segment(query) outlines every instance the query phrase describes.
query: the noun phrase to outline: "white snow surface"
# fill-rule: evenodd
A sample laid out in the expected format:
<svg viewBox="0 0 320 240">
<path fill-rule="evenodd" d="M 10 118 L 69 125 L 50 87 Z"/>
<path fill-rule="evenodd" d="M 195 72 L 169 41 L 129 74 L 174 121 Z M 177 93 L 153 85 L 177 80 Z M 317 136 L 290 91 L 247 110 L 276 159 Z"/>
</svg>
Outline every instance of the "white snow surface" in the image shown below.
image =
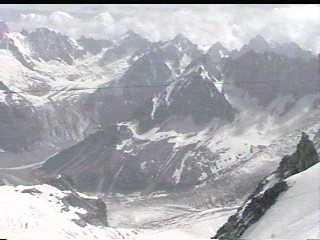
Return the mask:
<svg viewBox="0 0 320 240">
<path fill-rule="evenodd" d="M 124 236 L 130 236 L 134 234 L 134 230 L 126 229 L 116 229 L 108 227 L 98 227 L 91 225 L 81 227 L 72 221 L 72 219 L 80 219 L 76 213 L 86 213 L 84 209 L 69 206 L 71 211 L 62 211 L 63 206 L 61 199 L 66 193 L 50 185 L 43 184 L 34 186 L 19 186 L 15 187 L 7 186 L 0 186 L 0 192 L 1 196 L 0 201 L 0 221 L 1 237 L 15 240 L 40 239 L 38 240 L 48 239 L 48 236 L 54 236 L 55 239 L 82 239 L 86 240 L 97 239 L 123 239 Z M 35 188 L 41 192 L 33 195 L 29 193 L 22 193 L 21 190 L 31 188 Z M 82 194 L 81 196 L 86 196 Z"/>
<path fill-rule="evenodd" d="M 55 61 L 46 61 L 32 59 L 32 53 L 24 36 L 19 33 L 11 33 L 8 36 L 23 55 L 31 62 L 35 65 L 33 70 L 24 66 L 13 56 L 11 52 L 5 49 L 0 49 L 0 55 L 2 70 L 0 73 L 0 80 L 12 91 L 18 92 L 22 96 L 26 98 L 32 105 L 37 106 L 53 101 L 59 101 L 63 99 L 74 100 L 85 94 L 93 93 L 99 87 L 107 85 L 111 82 L 116 80 L 126 71 L 129 66 L 128 61 L 129 57 L 112 62 L 102 68 L 98 63 L 106 49 L 96 55 L 87 54 L 86 58 L 80 59 L 76 59 L 73 65 L 69 65 L 63 62 Z M 4 102 L 3 94 L 0 93 L 0 102 Z M 75 40 L 70 39 L 76 43 Z"/>
<path fill-rule="evenodd" d="M 140 233 L 135 237 L 128 239 L 143 240 L 156 240 L 179 239 L 193 240 L 208 239 L 212 236 L 214 236 L 216 232 L 236 210 L 236 207 L 216 208 L 201 210 L 189 206 L 176 204 L 157 204 L 158 199 L 152 199 L 152 205 L 144 205 L 142 200 L 141 205 L 130 208 L 126 207 L 122 209 L 118 209 L 111 211 L 109 221 L 112 226 L 119 226 L 123 225 L 129 227 L 134 227 L 138 226 L 142 228 Z"/>
<path fill-rule="evenodd" d="M 319 163 L 305 171 L 288 178 L 286 181 L 290 187 L 287 191 L 281 194 L 275 203 L 256 224 L 253 225 L 246 231 L 242 237 L 250 239 L 320 239 L 320 165 Z"/>
</svg>

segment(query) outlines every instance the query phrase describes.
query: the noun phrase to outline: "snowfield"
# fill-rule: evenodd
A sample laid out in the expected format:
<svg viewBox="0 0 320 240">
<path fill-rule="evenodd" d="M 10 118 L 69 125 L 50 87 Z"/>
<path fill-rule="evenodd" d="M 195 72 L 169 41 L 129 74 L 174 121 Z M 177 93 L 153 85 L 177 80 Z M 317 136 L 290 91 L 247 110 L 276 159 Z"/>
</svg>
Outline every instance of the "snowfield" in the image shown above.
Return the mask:
<svg viewBox="0 0 320 240">
<path fill-rule="evenodd" d="M 244 233 L 243 237 L 250 239 L 320 239 L 320 178 L 320 165 L 319 163 L 305 171 L 291 177 L 286 180 L 290 188 L 279 196 L 276 202 L 257 223 L 253 225 Z"/>
<path fill-rule="evenodd" d="M 88 225 L 81 227 L 72 221 L 74 219 L 80 219 L 76 213 L 86 213 L 84 209 L 69 206 L 69 211 L 62 211 L 63 207 L 61 199 L 66 193 L 50 185 L 43 184 L 31 187 L 29 186 L 17 186 L 16 188 L 8 186 L 0 186 L 0 192 L 1 196 L 0 203 L 0 234 L 2 238 L 19 240 L 36 239 L 42 240 L 47 239 L 49 235 L 57 239 L 82 239 L 86 240 L 97 239 L 123 239 L 125 235 L 128 237 L 136 234 L 138 232 L 131 229 L 117 229 Z M 36 188 L 41 193 L 23 193 L 22 190 Z"/>
<path fill-rule="evenodd" d="M 5 238 L 17 240 L 23 240 L 36 239 L 40 240 L 47 239 L 48 236 L 54 236 L 55 239 L 61 240 L 82 239 L 86 240 L 97 239 L 122 239 L 145 240 L 164 240 L 169 238 L 174 239 L 208 239 L 227 219 L 236 209 L 235 207 L 217 208 L 205 210 L 201 210 L 186 206 L 177 205 L 159 206 L 157 202 L 157 198 L 152 199 L 152 205 L 148 207 L 144 206 L 131 208 L 132 209 L 124 208 L 112 211 L 109 217 L 109 221 L 110 227 L 99 227 L 88 224 L 84 227 L 77 225 L 73 220 L 79 219 L 78 213 L 86 214 L 86 210 L 79 208 L 69 206 L 70 211 L 63 211 L 64 205 L 61 200 L 69 191 L 62 191 L 50 185 L 42 184 L 43 185 L 25 186 L 20 185 L 16 187 L 8 186 L 0 186 L 0 192 L 1 196 L 0 203 L 0 235 Z M 83 194 L 78 194 L 82 197 L 87 198 L 96 198 Z M 31 193 L 22 191 L 34 189 L 37 191 Z"/>
</svg>

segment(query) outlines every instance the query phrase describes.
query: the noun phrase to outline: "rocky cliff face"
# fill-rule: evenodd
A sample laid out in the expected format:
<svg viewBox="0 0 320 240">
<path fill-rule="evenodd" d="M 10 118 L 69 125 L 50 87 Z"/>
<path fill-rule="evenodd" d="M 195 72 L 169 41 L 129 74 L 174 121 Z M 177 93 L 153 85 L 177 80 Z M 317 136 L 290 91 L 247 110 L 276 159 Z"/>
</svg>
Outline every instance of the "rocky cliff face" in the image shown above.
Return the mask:
<svg viewBox="0 0 320 240">
<path fill-rule="evenodd" d="M 285 179 L 295 174 L 302 172 L 311 167 L 319 162 L 318 154 L 312 142 L 308 139 L 308 135 L 302 132 L 302 136 L 295 152 L 290 156 L 285 156 L 280 163 L 279 168 L 272 174 L 263 180 L 238 210 L 236 214 L 232 215 L 224 225 L 218 230 L 216 235 L 210 239 L 240 239 L 242 235 L 252 224 L 256 223 L 275 202 L 280 194 L 288 189 L 288 186 Z"/>
<path fill-rule="evenodd" d="M 105 66 L 105 65 L 117 60 L 128 57 L 132 56 L 135 52 L 142 49 L 146 49 L 150 44 L 150 42 L 134 32 L 130 30 L 118 41 L 114 44 L 113 44 L 112 48 L 108 49 L 107 50 L 103 55 L 100 61 L 99 62 L 100 66 Z"/>
<path fill-rule="evenodd" d="M 1 82 L 0 83 L 0 145 L 2 149 L 6 151 L 19 152 L 23 150 L 27 149 L 36 143 L 40 138 L 40 132 L 38 128 L 39 119 L 34 113 L 34 109 L 28 101 L 24 98 L 18 94 L 11 93 L 9 88 Z"/>
<path fill-rule="evenodd" d="M 103 40 L 105 39 L 98 40 L 91 38 L 87 38 L 82 36 L 81 38 L 77 40 L 78 44 L 83 47 L 84 50 L 92 54 L 97 54 L 99 53 L 104 49 L 112 46 L 113 42 L 110 40 Z"/>
<path fill-rule="evenodd" d="M 41 59 L 45 61 L 54 60 L 60 60 L 65 62 L 69 64 L 73 64 L 74 58 L 78 58 L 82 56 L 85 52 L 78 46 L 77 42 L 71 39 L 64 35 L 57 33 L 46 28 L 39 28 L 34 31 L 28 34 L 27 38 L 30 45 L 33 53 L 32 57 L 36 59 Z"/>
<path fill-rule="evenodd" d="M 235 112 L 235 110 L 224 96 L 220 89 L 219 91 L 212 76 L 208 72 L 205 67 L 196 65 L 194 68 L 188 69 L 189 71 L 167 87 L 164 91 L 147 101 L 133 115 L 134 119 L 139 121 L 140 130 L 144 132 L 164 122 L 168 124 L 176 119 L 191 118 L 195 125 L 202 126 L 209 122 L 214 118 L 215 118 L 228 122 L 232 122 Z"/>
<path fill-rule="evenodd" d="M 81 196 L 74 190 L 72 181 L 65 175 L 61 175 L 56 178 L 51 179 L 44 181 L 45 183 L 53 186 L 64 192 L 68 192 L 61 200 L 63 204 L 63 211 L 70 211 L 70 207 L 74 207 L 84 209 L 87 213 L 76 213 L 80 218 L 73 221 L 84 228 L 88 224 L 99 226 L 108 226 L 106 205 L 101 199 L 97 198 L 88 198 Z M 36 193 L 35 191 L 29 190 L 27 189 L 22 192 Z"/>
<path fill-rule="evenodd" d="M 317 75 L 317 60 L 315 57 L 308 59 L 299 58 L 297 59 L 291 59 L 276 53 L 257 53 L 251 50 L 238 58 L 234 59 L 232 58 L 223 60 L 223 71 L 226 83 L 225 88 L 226 94 L 233 94 L 236 90 L 233 88 L 236 87 L 240 93 L 243 89 L 243 95 L 247 94 L 252 98 L 257 99 L 261 105 L 267 107 L 272 101 L 278 97 L 293 95 L 296 100 L 307 94 L 316 94 L 316 92 L 319 87 L 319 79 Z"/>
<path fill-rule="evenodd" d="M 277 171 L 282 178 L 286 178 L 303 171 L 307 169 L 315 164 L 319 162 L 317 151 L 312 141 L 310 141 L 308 135 L 302 132 L 302 136 L 300 141 L 297 146 L 297 150 L 290 156 L 284 156 Z"/>
</svg>

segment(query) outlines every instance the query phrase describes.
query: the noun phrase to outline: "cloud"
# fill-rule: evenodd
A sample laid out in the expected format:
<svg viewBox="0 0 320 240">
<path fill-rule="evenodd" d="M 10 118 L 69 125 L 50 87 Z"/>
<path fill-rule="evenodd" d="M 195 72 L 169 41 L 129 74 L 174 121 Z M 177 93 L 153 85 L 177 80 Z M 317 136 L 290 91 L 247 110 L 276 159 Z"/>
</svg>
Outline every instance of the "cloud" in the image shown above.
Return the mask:
<svg viewBox="0 0 320 240">
<path fill-rule="evenodd" d="M 79 19 L 76 18 L 67 13 L 59 11 L 55 11 L 48 15 L 47 15 L 32 13 L 25 14 L 21 14 L 19 21 L 15 24 L 19 27 L 24 28 L 30 30 L 32 30 L 38 27 L 48 27 L 53 29 L 57 29 L 64 28 L 64 29 L 77 28 L 77 23 L 79 23 Z"/>
<path fill-rule="evenodd" d="M 227 4 L 223 5 L 175 5 L 150 5 L 146 4 L 126 5 L 99 5 L 95 4 L 89 5 L 74 5 L 47 5 L 25 6 L 24 11 L 30 9 L 43 10 L 42 14 L 30 12 L 22 14 L 20 20 L 9 24 L 16 29 L 29 28 L 30 30 L 40 26 L 46 26 L 74 37 L 85 35 L 97 38 L 113 38 L 131 29 L 152 41 L 166 40 L 174 38 L 176 34 L 181 33 L 197 44 L 207 46 L 219 41 L 229 48 L 239 48 L 257 34 L 263 35 L 267 40 L 281 42 L 293 41 L 306 48 L 315 51 L 319 50 L 318 28 L 320 20 L 320 5 L 312 4 L 296 5 L 292 4 L 268 5 L 248 5 L 244 4 L 238 5 Z"/>
<path fill-rule="evenodd" d="M 108 12 L 104 12 L 99 14 L 94 17 L 93 18 L 92 20 L 97 24 L 104 23 L 109 24 L 113 24 L 114 22 L 113 18 Z"/>
</svg>

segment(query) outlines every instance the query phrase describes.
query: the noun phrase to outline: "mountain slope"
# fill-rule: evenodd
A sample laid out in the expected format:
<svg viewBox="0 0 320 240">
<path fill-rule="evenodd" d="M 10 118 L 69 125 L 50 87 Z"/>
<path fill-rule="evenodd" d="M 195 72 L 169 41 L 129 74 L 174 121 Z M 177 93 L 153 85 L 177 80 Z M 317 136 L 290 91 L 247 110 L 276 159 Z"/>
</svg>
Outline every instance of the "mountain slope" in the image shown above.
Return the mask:
<svg viewBox="0 0 320 240">
<path fill-rule="evenodd" d="M 227 95 L 238 94 L 243 96 L 249 95 L 251 102 L 255 101 L 252 99 L 257 99 L 260 105 L 266 107 L 274 100 L 279 97 L 288 96 L 292 96 L 296 100 L 308 94 L 312 94 L 316 95 L 319 89 L 319 78 L 317 66 L 319 61 L 314 57 L 309 59 L 304 59 L 300 58 L 296 59 L 291 59 L 275 53 L 257 53 L 252 50 L 235 59 L 231 58 L 225 59 L 222 64 L 222 71 L 224 74 L 225 84 L 225 92 Z M 287 105 L 287 110 L 293 107 L 294 103 Z"/>
<path fill-rule="evenodd" d="M 115 229 L 107 227 L 105 205 L 100 199 L 79 194 L 70 188 L 62 178 L 49 181 L 47 184 L 31 186 L 21 186 L 16 187 L 4 186 L 0 187 L 1 196 L 0 203 L 2 207 L 0 211 L 0 220 L 1 236 L 10 239 L 20 239 L 24 240 L 31 239 L 44 239 L 50 234 L 58 239 L 121 239 L 124 235 L 129 236 L 134 236 L 134 231 L 127 229 Z"/>
<path fill-rule="evenodd" d="M 276 238 L 277 239 L 316 239 L 320 238 L 319 227 L 319 203 L 320 199 L 319 190 L 320 186 L 317 180 L 320 173 L 320 164 L 317 164 L 307 170 L 289 177 L 286 181 L 290 189 L 280 195 L 276 202 L 264 215 L 257 223 L 249 227 L 242 236 L 243 238 L 258 239 Z"/>
<path fill-rule="evenodd" d="M 293 183 L 290 179 L 298 178 L 299 175 L 308 176 L 309 171 L 310 172 L 311 182 L 313 177 L 315 177 L 313 170 L 306 170 L 312 167 L 318 172 L 319 168 L 319 157 L 313 143 L 308 139 L 308 135 L 302 132 L 302 136 L 295 152 L 290 156 L 285 156 L 282 160 L 277 170 L 258 184 L 258 186 L 255 190 L 238 210 L 237 213 L 230 217 L 227 223 L 219 229 L 217 233 L 212 239 L 238 239 L 244 236 L 245 231 L 249 228 L 249 233 L 254 226 L 259 226 L 259 221 L 264 221 L 264 228 L 269 229 L 267 220 L 265 220 L 265 215 L 272 216 L 272 208 L 281 209 L 282 205 L 282 212 L 289 207 L 284 207 L 281 199 L 287 199 L 284 197 L 290 195 L 294 197 L 302 195 L 300 191 L 300 194 L 293 194 L 300 190 L 302 190 L 301 187 L 291 189 Z M 281 216 L 281 220 L 276 222 L 283 224 L 284 221 L 292 221 L 293 226 L 297 218 L 291 218 L 290 214 L 278 215 L 276 216 Z M 306 214 L 310 214 L 310 212 L 303 212 L 309 208 L 301 209 L 299 201 L 292 201 L 297 205 L 290 205 L 292 209 L 299 208 L 297 217 L 304 213 Z M 305 194 L 314 194 L 319 195 L 315 187 L 316 185 L 312 184 L 306 191 Z M 256 239 L 267 237 L 265 236 L 261 236 L 259 231 L 256 231 L 254 235 Z M 314 235 L 316 233 L 310 228 L 308 234 Z M 284 236 L 291 233 L 286 232 L 282 232 Z M 298 175 L 291 178 L 288 178 L 294 174 Z M 309 224 L 309 222 L 302 222 L 302 224 Z M 312 201 L 313 204 L 318 201 Z M 310 219 L 314 219 L 312 215 Z M 279 225 L 277 229 L 281 229 Z M 275 236 L 267 236 L 273 238 Z M 300 181 L 304 182 L 306 179 Z M 286 215 L 288 219 L 284 218 Z M 281 226 L 287 226 L 286 224 Z M 281 235 L 276 237 L 282 237 Z M 270 231 L 263 230 L 266 232 Z"/>
</svg>

